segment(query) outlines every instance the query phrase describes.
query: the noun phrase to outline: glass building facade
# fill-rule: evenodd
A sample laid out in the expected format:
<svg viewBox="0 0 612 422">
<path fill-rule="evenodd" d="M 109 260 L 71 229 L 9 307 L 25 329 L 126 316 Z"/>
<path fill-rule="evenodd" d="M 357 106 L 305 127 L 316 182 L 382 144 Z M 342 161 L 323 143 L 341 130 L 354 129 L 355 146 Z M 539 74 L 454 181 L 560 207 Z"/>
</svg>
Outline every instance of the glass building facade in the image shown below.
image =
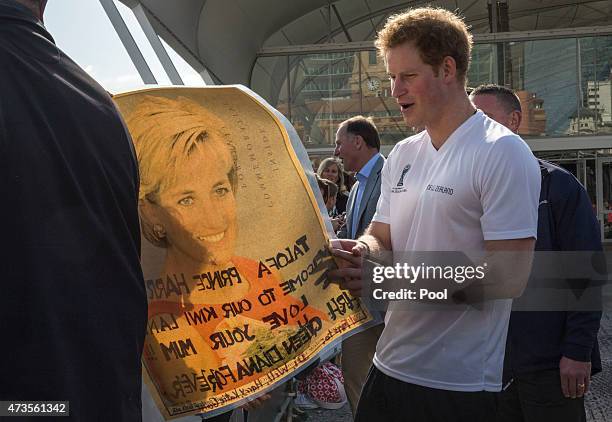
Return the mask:
<svg viewBox="0 0 612 422">
<path fill-rule="evenodd" d="M 541 151 L 536 151 L 536 155 L 556 162 L 573 173 L 587 189 L 600 222 L 602 237 L 605 241 L 612 241 L 612 160 L 609 149 L 596 149 L 587 145 L 590 138 L 612 137 L 612 35 L 588 35 L 583 36 L 492 42 L 477 41 L 473 48 L 472 61 L 468 76 L 468 86 L 474 87 L 484 83 L 498 83 L 512 88 L 520 98 L 523 111 L 523 120 L 518 133 L 528 141 L 550 140 L 554 146 Z M 307 54 L 263 54 L 256 60 L 251 77 L 251 88 L 288 117 L 294 126 L 315 163 L 322 157 L 331 155 L 338 125 L 348 118 L 358 115 L 372 116 L 379 129 L 384 152 L 388 152 L 394 144 L 414 133 L 414 129 L 405 126 L 396 103 L 390 92 L 390 84 L 383 63 L 372 46 L 356 49 L 348 42 L 346 51 L 339 50 L 337 44 L 327 52 L 323 44 L 318 51 Z"/>
<path fill-rule="evenodd" d="M 473 49 L 472 62 L 468 75 L 468 85 L 473 87 L 483 83 L 498 83 L 513 88 L 521 100 L 525 117 L 519 131 L 524 138 L 545 137 L 556 137 L 612 134 L 612 35 L 601 36 L 476 44 Z M 252 74 L 251 87 L 292 121 L 307 148 L 329 147 L 333 144 L 335 129 L 341 121 L 358 114 L 373 116 L 380 130 L 384 144 L 391 145 L 413 133 L 403 123 L 396 104 L 390 93 L 390 84 L 383 64 L 373 48 L 352 52 L 331 52 L 258 58 Z M 275 86 L 270 89 L 270 79 Z"/>
</svg>

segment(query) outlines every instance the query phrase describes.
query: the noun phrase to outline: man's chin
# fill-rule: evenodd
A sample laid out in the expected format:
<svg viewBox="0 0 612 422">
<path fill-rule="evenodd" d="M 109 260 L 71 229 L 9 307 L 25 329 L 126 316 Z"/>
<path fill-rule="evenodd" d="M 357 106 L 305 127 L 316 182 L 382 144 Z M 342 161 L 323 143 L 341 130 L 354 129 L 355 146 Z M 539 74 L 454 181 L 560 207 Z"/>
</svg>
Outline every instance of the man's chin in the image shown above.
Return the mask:
<svg viewBox="0 0 612 422">
<path fill-rule="evenodd" d="M 421 127 L 423 126 L 423 122 L 421 120 L 415 113 L 411 111 L 412 112 L 402 113 L 403 120 L 408 127 Z"/>
<path fill-rule="evenodd" d="M 409 127 L 418 127 L 420 123 L 421 122 L 417 122 L 416 119 L 410 117 L 404 116 L 403 117 L 404 123 Z"/>
</svg>

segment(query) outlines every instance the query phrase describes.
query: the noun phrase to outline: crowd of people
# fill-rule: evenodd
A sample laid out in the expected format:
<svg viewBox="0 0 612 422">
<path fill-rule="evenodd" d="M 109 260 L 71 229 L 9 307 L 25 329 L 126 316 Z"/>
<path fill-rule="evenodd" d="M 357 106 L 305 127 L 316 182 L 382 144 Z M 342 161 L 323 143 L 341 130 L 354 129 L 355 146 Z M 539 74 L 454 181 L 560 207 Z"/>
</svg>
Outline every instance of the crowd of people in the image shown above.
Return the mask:
<svg viewBox="0 0 612 422">
<path fill-rule="evenodd" d="M 505 421 L 586 421 L 584 396 L 589 390 L 591 376 L 601 370 L 597 340 L 601 311 L 513 311 L 513 298 L 520 297 L 529 281 L 535 251 L 602 251 L 599 227 L 586 191 L 569 172 L 535 157 L 517 133 L 522 117 L 520 101 L 510 89 L 490 84 L 465 92 L 473 38 L 460 16 L 441 8 L 414 8 L 390 17 L 374 42 L 384 61 L 395 97 L 406 126 L 425 129 L 397 144 L 386 158 L 380 154 L 380 138 L 374 120 L 356 115 L 337 128 L 334 155 L 322 161 L 317 170 L 319 186 L 340 245 L 331 252 L 342 264 L 327 275 L 355 297 L 365 293 L 364 260 L 392 251 L 473 251 L 482 253 L 489 265 L 483 279 L 461 292 L 451 308 L 433 309 L 419 302 L 407 309 L 391 301 L 379 324 L 343 340 L 340 365 L 354 421 L 478 422 Z M 1 193 L 9 200 L 2 209 L 8 255 L 2 265 L 2 327 L 6 340 L 0 358 L 0 400 L 70 400 L 70 421 L 141 421 L 141 361 L 148 311 L 140 260 L 139 202 L 145 209 L 142 224 L 146 238 L 174 251 L 176 245 L 168 240 L 170 226 L 155 206 L 165 195 L 138 165 L 132 139 L 109 94 L 58 49 L 42 23 L 46 0 L 0 0 L 0 101 Z M 224 189 L 214 213 L 233 209 L 232 157 L 229 151 L 209 169 L 224 175 Z M 149 134 L 134 139 L 139 155 L 157 147 L 149 131 L 132 127 L 132 132 Z M 203 250 L 198 264 L 212 265 L 220 259 L 235 259 L 231 237 L 223 257 L 210 257 Z M 194 106 L 167 103 L 159 108 Z M 229 413 L 212 420 L 229 420 Z"/>
</svg>

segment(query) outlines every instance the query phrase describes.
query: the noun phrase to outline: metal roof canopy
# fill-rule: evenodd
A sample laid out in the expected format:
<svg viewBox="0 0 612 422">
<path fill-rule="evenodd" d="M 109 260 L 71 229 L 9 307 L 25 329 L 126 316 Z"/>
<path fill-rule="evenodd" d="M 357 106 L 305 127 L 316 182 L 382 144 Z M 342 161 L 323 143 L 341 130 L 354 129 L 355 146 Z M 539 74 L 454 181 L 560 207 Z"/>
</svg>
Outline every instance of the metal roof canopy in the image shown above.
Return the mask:
<svg viewBox="0 0 612 422">
<path fill-rule="evenodd" d="M 491 34 L 488 5 L 492 0 L 440 0 L 436 1 L 356 0 L 294 0 L 290 1 L 270 0 L 234 0 L 229 2 L 221 0 L 119 0 L 131 8 L 140 5 L 157 33 L 197 71 L 202 73 L 206 68 L 216 82 L 225 84 L 238 83 L 249 85 L 252 69 L 259 53 L 273 47 L 329 43 L 338 43 L 370 41 L 389 15 L 411 7 L 432 4 L 452 10 L 457 10 L 463 15 L 475 34 Z M 612 20 L 612 0 L 495 0 L 508 6 L 507 29 L 512 32 L 585 27 L 608 25 Z"/>
</svg>

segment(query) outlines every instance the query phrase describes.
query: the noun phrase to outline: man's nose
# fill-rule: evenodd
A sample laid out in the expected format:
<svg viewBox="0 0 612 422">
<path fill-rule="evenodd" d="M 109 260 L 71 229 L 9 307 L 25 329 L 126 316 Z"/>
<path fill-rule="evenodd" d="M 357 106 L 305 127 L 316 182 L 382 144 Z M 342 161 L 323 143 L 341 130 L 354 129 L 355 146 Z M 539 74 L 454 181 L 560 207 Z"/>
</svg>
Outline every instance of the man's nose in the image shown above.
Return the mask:
<svg viewBox="0 0 612 422">
<path fill-rule="evenodd" d="M 395 98 L 398 98 L 405 93 L 406 89 L 406 87 L 400 81 L 395 80 L 391 82 L 391 96 Z"/>
</svg>

